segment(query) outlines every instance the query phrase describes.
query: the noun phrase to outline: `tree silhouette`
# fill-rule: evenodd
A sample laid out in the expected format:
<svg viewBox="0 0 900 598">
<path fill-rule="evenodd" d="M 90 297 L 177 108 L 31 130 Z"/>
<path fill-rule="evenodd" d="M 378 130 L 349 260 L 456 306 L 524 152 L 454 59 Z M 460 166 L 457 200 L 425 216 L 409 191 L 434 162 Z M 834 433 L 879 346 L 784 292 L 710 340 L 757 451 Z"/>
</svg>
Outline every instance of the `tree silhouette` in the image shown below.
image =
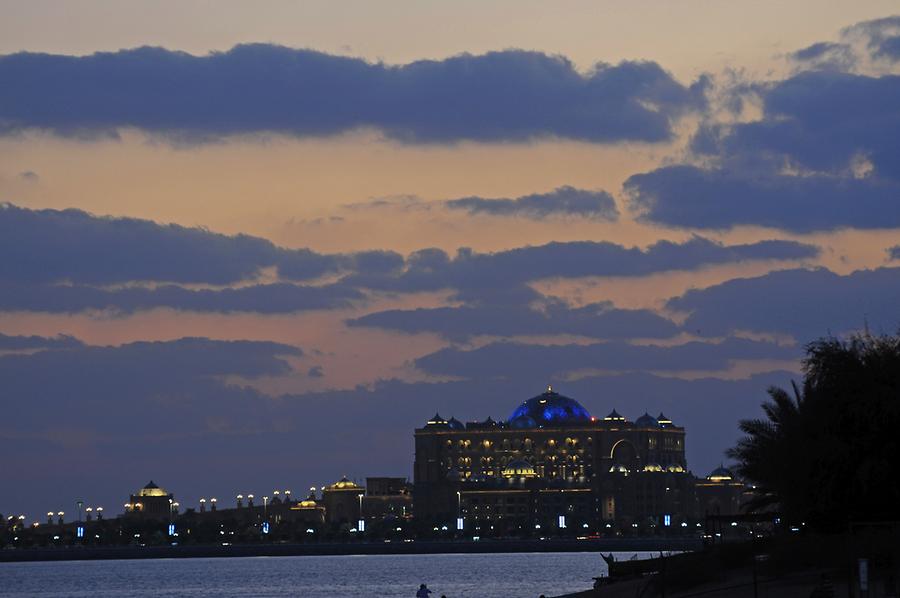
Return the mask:
<svg viewBox="0 0 900 598">
<path fill-rule="evenodd" d="M 792 393 L 776 387 L 768 389 L 769 399 L 762 406 L 766 418 L 740 421 L 740 429 L 745 435 L 727 455 L 737 461 L 737 472 L 756 486 L 753 499 L 746 505 L 751 511 L 777 507 L 787 520 L 807 522 L 818 529 L 840 529 L 853 519 L 896 519 L 900 496 L 900 478 L 897 467 L 900 456 L 900 336 L 876 336 L 856 335 L 845 341 L 832 337 L 822 338 L 806 346 L 803 386 L 793 385 Z"/>
</svg>

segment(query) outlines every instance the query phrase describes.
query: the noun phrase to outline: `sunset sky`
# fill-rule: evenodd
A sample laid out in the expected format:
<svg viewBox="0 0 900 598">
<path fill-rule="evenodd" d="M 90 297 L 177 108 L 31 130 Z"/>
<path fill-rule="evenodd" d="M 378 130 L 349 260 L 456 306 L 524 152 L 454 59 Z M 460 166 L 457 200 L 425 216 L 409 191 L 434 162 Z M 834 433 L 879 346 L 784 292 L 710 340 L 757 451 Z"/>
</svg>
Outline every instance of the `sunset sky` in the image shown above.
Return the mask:
<svg viewBox="0 0 900 598">
<path fill-rule="evenodd" d="M 900 21 L 895 2 L 560 2 L 500 1 L 418 2 L 0 1 L 0 455 L 0 512 L 37 518 L 49 509 L 69 510 L 78 498 L 116 513 L 124 498 L 151 478 L 191 506 L 200 498 L 321 486 L 342 476 L 412 475 L 412 431 L 436 412 L 463 420 L 502 419 L 549 383 L 600 417 L 614 408 L 630 418 L 662 411 L 687 430 L 687 465 L 698 476 L 717 466 L 737 437 L 737 420 L 757 415 L 767 387 L 797 379 L 805 343 L 827 334 L 895 332 L 900 324 Z"/>
</svg>

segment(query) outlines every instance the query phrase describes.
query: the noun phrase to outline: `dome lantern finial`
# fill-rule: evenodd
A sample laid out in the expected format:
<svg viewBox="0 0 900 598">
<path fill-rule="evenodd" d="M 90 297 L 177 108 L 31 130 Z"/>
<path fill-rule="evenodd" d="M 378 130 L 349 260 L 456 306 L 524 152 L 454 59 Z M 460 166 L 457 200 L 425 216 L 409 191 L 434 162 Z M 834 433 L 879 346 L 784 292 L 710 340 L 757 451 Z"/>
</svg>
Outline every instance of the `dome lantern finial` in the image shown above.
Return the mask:
<svg viewBox="0 0 900 598">
<path fill-rule="evenodd" d="M 550 384 L 548 384 L 546 392 L 548 393 L 552 393 L 553 392 L 552 385 Z"/>
</svg>

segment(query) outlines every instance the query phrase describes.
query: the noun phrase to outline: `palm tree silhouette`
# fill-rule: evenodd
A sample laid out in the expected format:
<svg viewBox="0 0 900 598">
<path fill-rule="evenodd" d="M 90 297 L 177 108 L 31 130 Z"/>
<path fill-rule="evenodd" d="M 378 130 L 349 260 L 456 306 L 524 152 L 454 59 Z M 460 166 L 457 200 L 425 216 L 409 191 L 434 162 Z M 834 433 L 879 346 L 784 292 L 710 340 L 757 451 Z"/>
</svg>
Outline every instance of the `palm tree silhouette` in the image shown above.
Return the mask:
<svg viewBox="0 0 900 598">
<path fill-rule="evenodd" d="M 855 518 L 896 518 L 896 507 L 900 494 L 900 476 L 896 475 L 900 441 L 900 336 L 873 336 L 867 332 L 844 341 L 828 336 L 807 345 L 802 387 L 792 382 L 792 393 L 776 387 L 768 388 L 769 399 L 761 404 L 765 417 L 741 421 L 739 426 L 744 435 L 726 454 L 737 462 L 736 471 L 755 486 L 753 497 L 745 506 L 748 510 L 778 509 L 787 520 L 808 522 L 815 527 L 839 529 Z"/>
</svg>

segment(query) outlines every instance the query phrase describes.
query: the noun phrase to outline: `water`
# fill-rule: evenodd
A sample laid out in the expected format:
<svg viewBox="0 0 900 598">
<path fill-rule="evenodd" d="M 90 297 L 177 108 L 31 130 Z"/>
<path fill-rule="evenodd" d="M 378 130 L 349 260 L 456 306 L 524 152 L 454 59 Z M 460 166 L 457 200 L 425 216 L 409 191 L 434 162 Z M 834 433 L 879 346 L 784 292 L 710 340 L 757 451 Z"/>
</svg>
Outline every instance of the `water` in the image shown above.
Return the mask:
<svg viewBox="0 0 900 598">
<path fill-rule="evenodd" d="M 435 598 L 444 594 L 449 598 L 536 598 L 541 594 L 552 596 L 591 588 L 593 578 L 607 569 L 598 553 L 522 553 L 505 554 L 326 556 L 219 558 L 0 563 L 0 596 L 35 597 L 143 597 L 149 595 L 171 597 L 279 597 L 328 598 L 361 597 L 413 598 L 420 583 L 427 583 Z M 630 558 L 635 552 L 617 553 L 617 558 Z M 650 553 L 636 553 L 642 558 Z"/>
</svg>

